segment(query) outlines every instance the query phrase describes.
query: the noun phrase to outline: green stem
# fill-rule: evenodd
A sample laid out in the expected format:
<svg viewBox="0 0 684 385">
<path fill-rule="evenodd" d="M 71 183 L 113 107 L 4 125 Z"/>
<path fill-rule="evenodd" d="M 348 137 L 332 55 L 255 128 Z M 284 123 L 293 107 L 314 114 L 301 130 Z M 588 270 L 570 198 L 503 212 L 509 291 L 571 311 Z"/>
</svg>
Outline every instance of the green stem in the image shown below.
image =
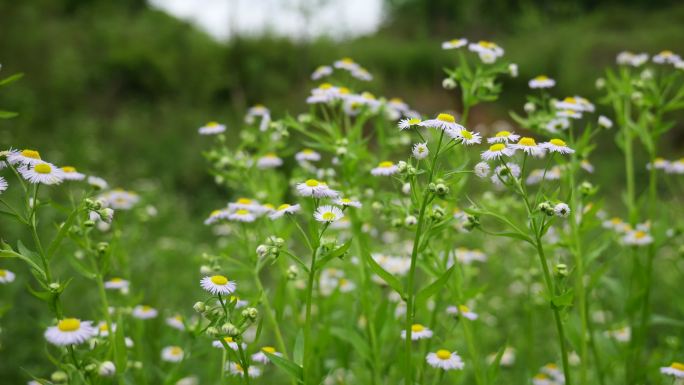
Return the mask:
<svg viewBox="0 0 684 385">
<path fill-rule="evenodd" d="M 315 281 L 316 265 L 315 265 L 318 248 L 315 248 L 312 253 L 306 291 L 306 303 L 304 333 L 303 337 L 304 341 L 304 368 L 303 372 L 305 385 L 314 384 L 311 381 L 311 348 L 311 313 L 313 294 L 313 290 Z"/>
</svg>

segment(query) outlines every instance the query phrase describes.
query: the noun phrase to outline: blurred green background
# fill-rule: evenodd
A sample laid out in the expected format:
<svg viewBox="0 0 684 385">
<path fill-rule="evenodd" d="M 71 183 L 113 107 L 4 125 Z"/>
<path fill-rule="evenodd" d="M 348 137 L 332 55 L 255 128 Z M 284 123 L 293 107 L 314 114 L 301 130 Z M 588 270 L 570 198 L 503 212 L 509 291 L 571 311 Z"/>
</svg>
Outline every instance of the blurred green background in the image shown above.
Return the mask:
<svg viewBox="0 0 684 385">
<path fill-rule="evenodd" d="M 666 48 L 684 54 L 684 4 L 680 1 L 514 1 L 384 0 L 384 22 L 375 34 L 342 41 L 322 37 L 302 42 L 267 34 L 234 37 L 223 43 L 192 25 L 152 7 L 142 0 L 0 0 L 0 49 L 1 77 L 22 71 L 25 78 L 0 91 L 0 107 L 20 113 L 15 119 L 0 120 L 0 148 L 36 148 L 53 163 L 74 165 L 82 171 L 105 177 L 112 184 L 156 197 L 150 203 L 159 209 L 159 217 L 145 219 L 151 224 L 127 240 L 134 248 L 138 279 L 148 281 L 146 299 L 152 303 L 163 293 L 165 305 L 187 309 L 187 289 L 194 281 L 179 285 L 175 278 L 196 271 L 197 256 L 214 237 L 200 224 L 209 211 L 227 200 L 230 193 L 215 187 L 201 154 L 210 141 L 195 130 L 210 119 L 228 123 L 229 130 L 238 130 L 246 108 L 260 102 L 269 107 L 275 118 L 307 110 L 303 100 L 312 86 L 309 76 L 315 67 L 348 55 L 370 70 L 375 79 L 368 88 L 377 95 L 399 96 L 424 115 L 459 106 L 456 94 L 441 89 L 442 69 L 453 60 L 453 53 L 439 49 L 441 41 L 457 37 L 493 40 L 506 49 L 506 58 L 520 65 L 520 77 L 506 80 L 502 100 L 475 108 L 471 122 L 487 124 L 507 118 L 511 110 L 521 111 L 529 78 L 544 73 L 559 81 L 553 92 L 557 97 L 578 94 L 598 103 L 599 95 L 593 84 L 621 50 L 655 53 Z M 0 380 L 26 378 L 16 362 L 42 364 L 43 359 L 29 356 L 33 349 L 10 349 L 36 339 L 35 324 L 20 322 L 43 312 L 43 305 L 25 293 L 26 276 L 0 296 L 5 304 L 23 300 L 5 317 L 12 332 L 3 334 L 0 355 L 14 354 L 15 361 L 0 360 Z M 610 134 L 602 138 L 603 151 L 592 159 L 604 187 L 622 183 L 621 158 Z M 681 157 L 684 138 L 680 124 L 664 140 L 663 157 Z M 0 221 L 0 237 L 16 231 Z M 24 271 L 20 264 L 7 264 L 7 268 Z M 154 277 L 158 267 L 171 274 Z"/>
</svg>

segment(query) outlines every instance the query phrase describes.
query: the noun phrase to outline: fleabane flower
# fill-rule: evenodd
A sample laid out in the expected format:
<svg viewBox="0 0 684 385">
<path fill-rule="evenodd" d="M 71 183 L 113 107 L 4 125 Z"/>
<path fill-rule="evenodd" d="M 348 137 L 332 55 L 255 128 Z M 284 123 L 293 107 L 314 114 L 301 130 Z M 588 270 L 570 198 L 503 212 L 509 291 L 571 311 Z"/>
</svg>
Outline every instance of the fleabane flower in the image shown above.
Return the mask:
<svg viewBox="0 0 684 385">
<path fill-rule="evenodd" d="M 555 152 L 562 154 L 570 154 L 576 151 L 567 146 L 566 142 L 557 138 L 555 138 L 540 144 L 539 147 L 543 148 L 552 153 Z"/>
<path fill-rule="evenodd" d="M 163 348 L 161 353 L 161 357 L 163 361 L 172 362 L 179 362 L 183 360 L 184 356 L 184 352 L 182 348 L 178 346 L 168 346 Z"/>
<path fill-rule="evenodd" d="M 138 305 L 133 308 L 132 314 L 133 317 L 144 320 L 149 319 L 156 318 L 158 314 L 158 311 L 150 306 L 146 305 Z"/>
<path fill-rule="evenodd" d="M 675 54 L 669 50 L 664 50 L 659 53 L 653 56 L 652 61 L 658 64 L 675 64 L 682 61 L 680 55 Z"/>
<path fill-rule="evenodd" d="M 5 284 L 13 282 L 15 278 L 15 274 L 12 272 L 8 270 L 0 269 L 0 284 Z"/>
<path fill-rule="evenodd" d="M 173 328 L 181 331 L 185 330 L 185 325 L 183 321 L 183 317 L 181 315 L 177 314 L 173 316 L 166 318 L 165 323 L 169 326 Z"/>
<path fill-rule="evenodd" d="M 582 112 L 593 112 L 595 108 L 594 105 L 584 98 L 579 96 L 572 97 L 567 97 L 560 101 L 554 101 L 554 107 L 559 110 L 570 110 Z"/>
<path fill-rule="evenodd" d="M 456 306 L 449 306 L 446 310 L 447 314 L 460 316 L 470 320 L 474 320 L 478 319 L 479 315 L 471 310 L 468 306 L 464 305 L 460 305 Z"/>
<path fill-rule="evenodd" d="M 565 130 L 569 128 L 570 122 L 567 117 L 557 117 L 552 119 L 547 122 L 544 128 L 548 131 L 552 133 L 557 133 L 561 130 Z"/>
<path fill-rule="evenodd" d="M 650 244 L 653 242 L 653 237 L 645 231 L 639 230 L 628 230 L 622 239 L 622 241 L 625 245 L 634 246 L 642 246 Z"/>
<path fill-rule="evenodd" d="M 256 118 L 260 117 L 261 119 L 259 126 L 259 131 L 263 132 L 267 130 L 271 120 L 270 114 L 270 110 L 262 104 L 257 104 L 252 107 L 248 109 L 247 113 L 244 119 L 247 124 L 252 124 L 256 122 Z"/>
<path fill-rule="evenodd" d="M 227 366 L 227 370 L 232 374 L 236 376 L 243 377 L 244 375 L 244 371 L 243 367 L 239 364 L 234 362 L 229 362 Z M 261 376 L 261 370 L 257 367 L 253 366 L 249 366 L 247 373 L 249 377 L 255 378 Z"/>
<path fill-rule="evenodd" d="M 212 346 L 219 348 L 225 349 L 224 343 L 231 349 L 235 351 L 239 350 L 238 344 L 234 340 L 232 337 L 224 337 L 222 343 L 221 340 L 217 340 L 212 342 Z M 243 350 L 245 347 L 246 349 L 246 344 L 242 343 Z"/>
<path fill-rule="evenodd" d="M 419 126 L 437 128 L 447 132 L 450 131 L 458 132 L 464 129 L 464 127 L 456 123 L 456 119 L 453 115 L 445 113 L 440 113 L 436 118 L 423 121 L 417 125 Z"/>
<path fill-rule="evenodd" d="M 598 124 L 599 126 L 604 128 L 609 129 L 613 127 L 613 121 L 607 117 L 603 115 L 600 115 L 598 118 Z"/>
<path fill-rule="evenodd" d="M 441 349 L 436 352 L 431 352 L 427 354 L 426 359 L 427 363 L 431 366 L 435 368 L 439 368 L 447 371 L 450 370 L 462 370 L 464 367 L 464 363 L 459 355 L 455 352 L 451 352 L 445 349 Z"/>
<path fill-rule="evenodd" d="M 256 219 L 256 215 L 248 209 L 238 209 L 228 214 L 227 217 L 228 220 L 233 221 L 248 223 L 254 222 Z"/>
<path fill-rule="evenodd" d="M 300 151 L 295 154 L 295 158 L 298 162 L 311 161 L 311 162 L 320 161 L 321 157 L 320 153 L 317 152 L 311 149 L 306 148 Z"/>
<path fill-rule="evenodd" d="M 500 57 L 504 55 L 504 50 L 496 44 L 492 42 L 483 40 L 476 43 L 471 43 L 467 46 L 470 51 L 478 53 L 481 61 L 488 64 L 493 63 Z"/>
<path fill-rule="evenodd" d="M 569 206 L 565 203 L 559 203 L 555 205 L 553 209 L 554 213 L 556 216 L 565 218 L 565 217 L 569 216 L 569 215 L 571 211 Z"/>
<path fill-rule="evenodd" d="M 523 137 L 515 144 L 510 145 L 510 148 L 517 150 L 520 150 L 524 152 L 529 155 L 536 156 L 540 156 L 544 154 L 544 149 L 538 145 L 534 139 L 529 137 Z"/>
<path fill-rule="evenodd" d="M 335 222 L 341 219 L 344 215 L 341 209 L 335 206 L 328 205 L 324 205 L 319 207 L 314 213 L 314 217 L 317 221 L 330 223 Z"/>
<path fill-rule="evenodd" d="M 130 282 L 127 280 L 118 277 L 114 277 L 107 280 L 109 281 L 104 282 L 104 285 L 105 289 L 116 290 L 128 289 Z"/>
<path fill-rule="evenodd" d="M 504 143 L 497 143 L 490 146 L 489 149 L 481 153 L 482 160 L 487 160 L 498 159 L 505 156 L 509 157 L 513 155 L 515 150 L 507 147 Z"/>
<path fill-rule="evenodd" d="M 44 334 L 45 339 L 52 344 L 59 346 L 76 345 L 83 343 L 97 334 L 97 329 L 92 325 L 92 321 L 82 321 L 76 318 L 65 318 L 58 321 L 58 325 L 54 326 L 48 327 Z"/>
<path fill-rule="evenodd" d="M 278 356 L 282 356 L 282 353 L 278 352 L 277 352 L 275 348 L 271 346 L 265 346 L 260 349 L 260 351 L 256 353 L 251 356 L 252 360 L 259 363 L 266 364 L 270 362 L 270 360 L 266 354 L 267 353 Z"/>
<path fill-rule="evenodd" d="M 675 377 L 676 378 L 684 378 L 684 363 L 678 362 L 674 362 L 669 366 L 660 368 L 660 372 L 663 374 Z"/>
<path fill-rule="evenodd" d="M 361 66 L 352 59 L 348 57 L 344 57 L 344 58 L 338 60 L 333 63 L 333 66 L 336 68 L 343 69 L 349 71 L 355 70 L 356 69 L 360 67 Z"/>
<path fill-rule="evenodd" d="M 201 279 L 200 284 L 202 288 L 214 295 L 228 295 L 232 293 L 236 290 L 236 283 L 233 281 L 231 281 L 226 277 L 222 275 L 215 275 L 211 276 L 207 276 Z"/>
<path fill-rule="evenodd" d="M 413 146 L 412 153 L 415 158 L 419 160 L 425 159 L 429 154 L 429 150 L 427 146 L 427 142 L 423 143 L 417 143 Z"/>
<path fill-rule="evenodd" d="M 397 165 L 390 161 L 384 161 L 379 163 L 377 167 L 376 167 L 371 170 L 371 174 L 375 176 L 387 176 L 392 175 L 398 172 L 399 170 Z"/>
<path fill-rule="evenodd" d="M 5 178 L 0 176 L 0 193 L 1 193 L 7 190 L 8 186 L 8 184 Z"/>
<path fill-rule="evenodd" d="M 622 65 L 628 65 L 634 67 L 639 67 L 649 60 L 649 55 L 645 53 L 636 54 L 632 52 L 628 51 L 623 51 L 618 54 L 616 58 L 617 64 Z"/>
<path fill-rule="evenodd" d="M 261 157 L 257 161 L 257 168 L 261 169 L 265 169 L 276 168 L 282 165 L 283 163 L 282 159 L 278 157 L 275 153 L 269 153 Z"/>
<path fill-rule="evenodd" d="M 278 208 L 269 215 L 269 218 L 273 220 L 277 219 L 281 217 L 286 214 L 293 214 L 299 211 L 301 207 L 299 204 L 289 205 L 291 204 L 284 203 L 286 204 L 281 204 Z"/>
<path fill-rule="evenodd" d="M 454 139 L 460 141 L 461 144 L 467 145 L 480 144 L 482 139 L 480 134 L 476 132 L 472 132 L 465 129 L 457 131 L 448 130 L 447 134 Z"/>
<path fill-rule="evenodd" d="M 406 118 L 401 120 L 400 120 L 398 124 L 398 127 L 402 130 L 408 129 L 413 126 L 418 126 L 422 123 L 421 119 L 417 118 Z"/>
<path fill-rule="evenodd" d="M 87 177 L 87 183 L 97 189 L 102 190 L 107 189 L 109 186 L 107 182 L 103 178 L 91 175 Z"/>
<path fill-rule="evenodd" d="M 324 77 L 331 75 L 333 72 L 333 68 L 330 66 L 318 66 L 311 75 L 311 79 L 314 80 L 318 80 Z"/>
<path fill-rule="evenodd" d="M 559 117 L 564 118 L 581 119 L 582 117 L 582 112 L 574 110 L 568 109 L 564 109 L 566 110 L 560 110 L 556 111 L 556 116 Z"/>
<path fill-rule="evenodd" d="M 411 327 L 411 340 L 415 341 L 416 340 L 431 338 L 433 334 L 432 330 L 426 327 L 421 324 L 412 324 Z M 406 330 L 401 330 L 401 338 L 405 340 L 406 338 Z"/>
<path fill-rule="evenodd" d="M 468 40 L 464 38 L 459 38 L 461 39 L 454 39 L 447 41 L 442 42 L 441 47 L 442 49 L 446 50 L 453 49 L 457 49 L 465 46 L 468 42 Z"/>
<path fill-rule="evenodd" d="M 489 164 L 485 162 L 478 162 L 474 167 L 474 169 L 475 175 L 481 178 L 485 178 L 489 176 L 491 169 Z"/>
<path fill-rule="evenodd" d="M 206 124 L 198 129 L 198 133 L 201 135 L 216 135 L 225 132 L 226 128 L 226 126 L 217 122 L 213 121 L 211 121 Z"/>
<path fill-rule="evenodd" d="M 23 165 L 18 168 L 18 172 L 22 175 L 23 178 L 34 184 L 56 185 L 61 183 L 64 179 L 64 172 L 59 168 L 52 164 L 45 162 L 39 162 L 32 165 Z"/>
<path fill-rule="evenodd" d="M 37 150 L 25 149 L 21 151 L 10 150 L 7 156 L 7 162 L 13 165 L 34 165 L 42 162 L 40 154 Z"/>
<path fill-rule="evenodd" d="M 496 133 L 494 137 L 491 137 L 487 139 L 488 144 L 489 143 L 511 143 L 517 141 L 520 137 L 520 136 L 509 131 L 503 130 L 505 131 L 500 131 Z"/>
<path fill-rule="evenodd" d="M 217 222 L 222 219 L 227 219 L 231 212 L 227 209 L 216 209 L 218 210 L 213 210 L 205 220 L 204 223 L 206 225 L 211 225 Z"/>
<path fill-rule="evenodd" d="M 539 75 L 529 81 L 528 84 L 531 89 L 543 89 L 550 88 L 554 87 L 556 83 L 555 80 L 545 75 Z"/>
<path fill-rule="evenodd" d="M 360 208 L 362 207 L 362 203 L 360 201 L 351 199 L 349 198 L 338 198 L 333 201 L 333 203 L 339 206 L 346 207 L 351 207 Z"/>
<path fill-rule="evenodd" d="M 325 197 L 332 198 L 336 197 L 340 194 L 338 192 L 328 187 L 326 183 L 319 181 L 315 179 L 309 179 L 304 182 L 299 183 L 296 185 L 296 189 L 300 196 L 309 197 L 321 198 Z"/>
<path fill-rule="evenodd" d="M 85 179 L 86 175 L 77 171 L 75 167 L 69 166 L 63 166 L 61 169 L 63 173 L 63 179 L 66 180 L 78 181 L 83 180 Z"/>
</svg>

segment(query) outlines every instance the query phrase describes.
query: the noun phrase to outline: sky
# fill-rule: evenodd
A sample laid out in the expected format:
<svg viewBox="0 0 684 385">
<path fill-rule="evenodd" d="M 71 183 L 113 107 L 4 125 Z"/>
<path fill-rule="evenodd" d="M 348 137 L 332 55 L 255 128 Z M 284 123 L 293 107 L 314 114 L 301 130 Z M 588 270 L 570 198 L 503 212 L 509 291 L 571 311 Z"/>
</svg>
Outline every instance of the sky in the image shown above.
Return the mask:
<svg viewBox="0 0 684 385">
<path fill-rule="evenodd" d="M 152 6 L 165 11 L 181 19 L 189 21 L 219 40 L 229 40 L 231 35 L 261 35 L 265 33 L 289 37 L 299 40 L 327 36 L 336 40 L 342 40 L 372 33 L 378 29 L 382 21 L 383 13 L 383 0 L 148 0 Z"/>
</svg>

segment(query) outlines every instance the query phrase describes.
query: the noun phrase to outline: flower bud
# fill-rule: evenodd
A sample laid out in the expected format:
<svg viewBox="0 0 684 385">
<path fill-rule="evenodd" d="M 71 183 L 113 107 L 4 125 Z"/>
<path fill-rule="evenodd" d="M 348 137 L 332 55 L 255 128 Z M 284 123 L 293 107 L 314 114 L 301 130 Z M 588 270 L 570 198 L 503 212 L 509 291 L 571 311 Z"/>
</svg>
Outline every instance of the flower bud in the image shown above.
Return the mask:
<svg viewBox="0 0 684 385">
<path fill-rule="evenodd" d="M 100 365 L 98 369 L 98 374 L 103 377 L 108 377 L 113 376 L 116 372 L 116 368 L 113 362 L 111 361 L 105 361 L 100 364 Z"/>
<path fill-rule="evenodd" d="M 408 227 L 411 227 L 417 224 L 417 220 L 418 221 L 416 217 L 412 215 L 408 215 L 404 220 L 404 224 Z"/>
<path fill-rule="evenodd" d="M 262 258 L 266 257 L 269 251 L 269 247 L 263 244 L 260 244 L 256 249 L 256 254 L 261 258 Z"/>
<path fill-rule="evenodd" d="M 457 86 L 457 84 L 455 80 L 451 78 L 444 78 L 442 82 L 442 86 L 444 89 L 451 90 L 456 88 Z"/>
<path fill-rule="evenodd" d="M 109 243 L 105 242 L 99 242 L 96 247 L 97 251 L 100 255 L 104 255 L 108 251 L 109 247 Z"/>
<path fill-rule="evenodd" d="M 541 203 L 538 206 L 539 211 L 549 216 L 553 216 L 554 214 L 554 205 L 550 202 L 546 201 Z"/>
<path fill-rule="evenodd" d="M 239 335 L 239 330 L 236 326 L 231 323 L 226 323 L 221 326 L 221 332 L 229 336 L 234 337 L 238 335 Z"/>
<path fill-rule="evenodd" d="M 206 265 L 201 265 L 200 269 L 200 273 L 203 275 L 208 275 L 212 273 L 213 273 L 213 269 L 210 266 Z"/>
<path fill-rule="evenodd" d="M 206 310 L 206 305 L 204 302 L 198 301 L 193 306 L 193 308 L 196 312 L 201 313 L 205 312 Z"/>
<path fill-rule="evenodd" d="M 554 275 L 559 278 L 564 278 L 568 276 L 568 268 L 566 264 L 558 264 L 554 266 Z"/>
<path fill-rule="evenodd" d="M 290 265 L 287 270 L 287 276 L 288 280 L 295 280 L 298 276 L 298 270 L 297 266 L 294 265 Z"/>
<path fill-rule="evenodd" d="M 255 307 L 251 307 L 244 309 L 242 312 L 242 316 L 252 321 L 256 320 L 258 316 L 258 311 Z"/>
<path fill-rule="evenodd" d="M 97 365 L 93 363 L 87 365 L 82 369 L 87 372 L 93 372 L 97 369 Z"/>
<path fill-rule="evenodd" d="M 57 383 L 63 383 L 68 381 L 68 374 L 63 371 L 56 371 L 51 374 L 51 381 Z"/>
<path fill-rule="evenodd" d="M 536 106 L 535 104 L 531 102 L 528 102 L 524 104 L 524 111 L 528 113 L 532 113 L 536 111 Z"/>
<path fill-rule="evenodd" d="M 220 335 L 220 330 L 219 332 L 218 328 L 211 326 L 213 327 L 208 327 L 206 330 L 206 334 L 211 337 L 216 337 Z"/>
</svg>

